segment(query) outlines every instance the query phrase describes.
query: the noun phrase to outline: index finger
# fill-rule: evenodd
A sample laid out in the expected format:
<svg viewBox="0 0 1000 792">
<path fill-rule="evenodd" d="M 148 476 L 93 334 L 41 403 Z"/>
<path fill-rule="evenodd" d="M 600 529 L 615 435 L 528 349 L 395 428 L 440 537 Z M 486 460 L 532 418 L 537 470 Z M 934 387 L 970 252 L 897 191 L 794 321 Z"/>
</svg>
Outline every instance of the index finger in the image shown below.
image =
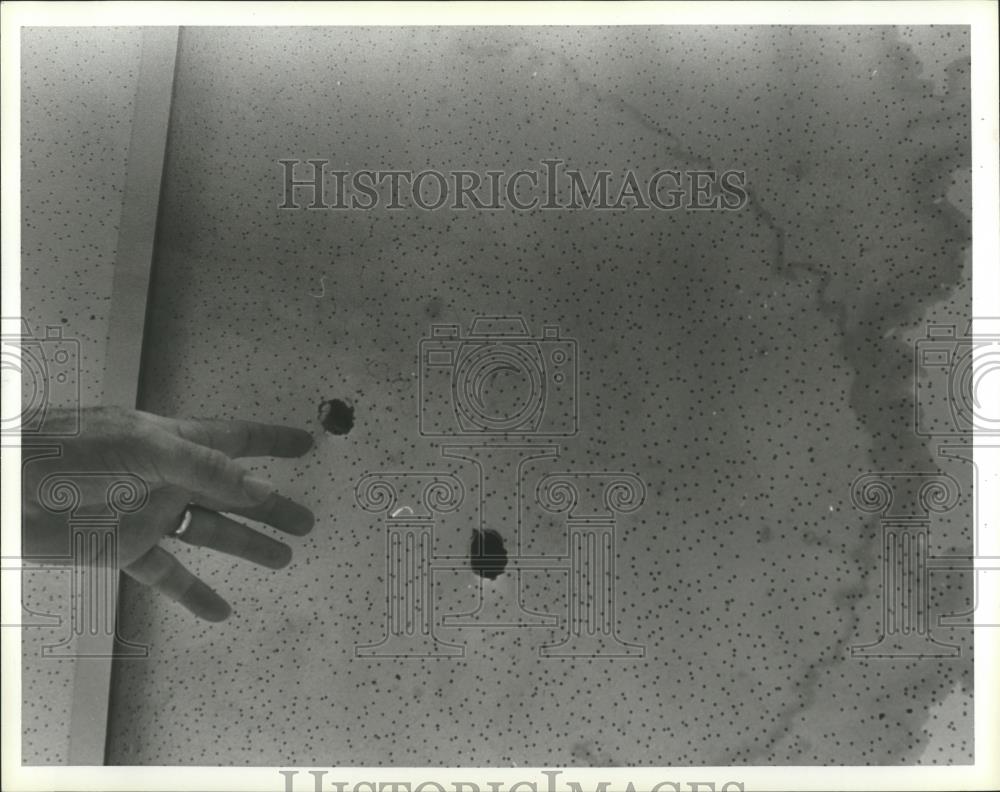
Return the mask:
<svg viewBox="0 0 1000 792">
<path fill-rule="evenodd" d="M 313 438 L 309 432 L 293 427 L 240 420 L 194 419 L 161 419 L 167 422 L 164 427 L 183 439 L 218 450 L 231 457 L 255 457 L 260 456 L 283 457 L 300 457 L 313 447 Z"/>
</svg>

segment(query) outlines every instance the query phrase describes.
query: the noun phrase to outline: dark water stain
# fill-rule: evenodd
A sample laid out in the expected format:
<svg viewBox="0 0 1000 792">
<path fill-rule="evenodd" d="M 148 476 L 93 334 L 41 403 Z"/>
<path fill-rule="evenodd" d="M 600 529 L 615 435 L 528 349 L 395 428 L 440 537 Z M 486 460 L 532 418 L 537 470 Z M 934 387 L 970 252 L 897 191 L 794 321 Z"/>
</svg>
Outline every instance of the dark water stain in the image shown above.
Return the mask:
<svg viewBox="0 0 1000 792">
<path fill-rule="evenodd" d="M 963 250 L 971 240 L 969 217 L 942 199 L 955 170 L 971 167 L 968 133 L 969 78 L 967 57 L 958 58 L 948 66 L 945 96 L 929 99 L 929 84 L 914 77 L 920 66 L 909 47 L 902 45 L 886 54 L 885 63 L 898 62 L 893 88 L 916 109 L 905 136 L 893 145 L 909 152 L 910 211 L 919 219 L 904 229 L 902 238 L 880 233 L 874 250 L 886 273 L 905 276 L 905 292 L 885 286 L 892 281 L 866 281 L 862 270 L 785 261 L 782 253 L 775 270 L 789 275 L 799 268 L 819 277 L 818 309 L 838 323 L 838 350 L 855 372 L 847 404 L 873 440 L 870 457 L 872 471 L 910 470 L 937 473 L 940 469 L 925 439 L 912 430 L 917 396 L 913 385 L 913 345 L 893 336 L 891 330 L 919 323 L 925 311 L 937 301 L 945 300 L 963 281 Z M 906 690 L 905 681 L 910 681 L 922 704 L 919 714 L 897 730 L 898 738 L 884 748 L 889 756 L 898 756 L 909 749 L 917 757 L 928 733 L 921 728 L 929 706 L 944 699 L 957 679 L 963 682 L 971 677 L 971 662 L 930 676 L 914 666 L 898 673 L 894 688 Z M 833 654 L 810 667 L 803 678 L 803 699 L 797 713 L 806 713 L 822 701 L 817 686 L 825 671 L 840 666 L 842 659 Z M 863 566 L 879 556 L 879 536 L 873 531 L 852 553 L 852 559 Z M 866 582 L 836 593 L 838 608 L 850 611 L 853 601 L 866 593 Z M 964 594 L 959 586 L 939 596 L 937 607 L 952 611 L 961 610 Z M 795 710 L 780 720 L 769 739 L 792 732 Z M 917 492 L 898 493 L 896 508 L 916 507 Z M 767 212 L 764 221 L 777 232 L 783 252 L 785 229 L 774 216 Z M 916 254 L 900 259 L 898 249 L 903 243 Z M 887 154 L 880 170 L 887 171 L 894 160 Z M 878 229 L 878 219 L 865 221 Z M 799 750 L 810 744 L 799 739 Z M 970 304 L 960 310 L 971 313 Z"/>
</svg>

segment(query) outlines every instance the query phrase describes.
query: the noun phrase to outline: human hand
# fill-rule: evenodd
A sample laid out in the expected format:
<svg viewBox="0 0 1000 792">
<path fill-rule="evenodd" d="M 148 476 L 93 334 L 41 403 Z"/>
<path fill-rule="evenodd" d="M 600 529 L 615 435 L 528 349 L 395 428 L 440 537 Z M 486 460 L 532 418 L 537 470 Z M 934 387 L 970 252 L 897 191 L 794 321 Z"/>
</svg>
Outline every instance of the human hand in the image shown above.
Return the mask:
<svg viewBox="0 0 1000 792">
<path fill-rule="evenodd" d="M 250 474 L 232 458 L 261 456 L 298 458 L 314 445 L 309 433 L 299 429 L 234 420 L 171 419 L 139 411 L 114 408 L 95 408 L 81 411 L 79 433 L 60 438 L 61 454 L 25 464 L 23 478 L 24 556 L 69 557 L 69 536 L 65 516 L 53 512 L 40 502 L 42 483 L 51 474 L 126 473 L 139 477 L 149 489 L 149 499 L 140 511 L 122 516 L 117 533 L 117 565 L 132 577 L 176 601 L 201 618 L 220 622 L 231 613 L 227 602 L 158 543 L 180 526 L 186 510 L 191 503 L 191 520 L 179 541 L 221 551 L 277 570 L 291 561 L 291 547 L 224 515 L 223 511 L 262 522 L 295 536 L 309 533 L 315 520 L 310 510 L 276 493 L 272 484 Z M 81 506 L 101 507 L 105 502 L 105 488 L 83 475 L 78 480 Z M 61 419 L 69 425 L 76 414 L 51 411 L 47 425 L 56 427 Z"/>
</svg>

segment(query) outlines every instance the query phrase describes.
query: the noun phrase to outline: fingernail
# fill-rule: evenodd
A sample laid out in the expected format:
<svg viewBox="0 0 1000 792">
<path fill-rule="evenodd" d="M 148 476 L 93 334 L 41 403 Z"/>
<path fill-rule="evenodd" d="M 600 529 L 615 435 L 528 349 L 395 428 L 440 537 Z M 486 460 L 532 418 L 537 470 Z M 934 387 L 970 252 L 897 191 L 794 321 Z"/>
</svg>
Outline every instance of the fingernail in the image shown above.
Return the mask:
<svg viewBox="0 0 1000 792">
<path fill-rule="evenodd" d="M 315 517 L 311 510 L 298 504 L 291 504 L 287 521 L 280 526 L 281 530 L 295 535 L 302 536 L 310 533 L 315 523 Z"/>
<path fill-rule="evenodd" d="M 231 614 L 231 606 L 219 597 L 218 602 L 212 604 L 205 609 L 202 615 L 207 621 L 216 622 L 222 622 L 229 618 Z"/>
<path fill-rule="evenodd" d="M 275 492 L 275 488 L 269 481 L 250 475 L 246 475 L 243 480 L 243 488 L 247 495 L 256 502 L 262 502 Z"/>
<path fill-rule="evenodd" d="M 282 543 L 276 548 L 275 548 L 268 560 L 267 566 L 273 569 L 281 569 L 287 566 L 292 560 L 292 548 Z"/>
<path fill-rule="evenodd" d="M 314 437 L 308 432 L 301 430 L 300 441 L 297 448 L 299 456 L 303 455 L 314 447 L 315 443 Z"/>
</svg>

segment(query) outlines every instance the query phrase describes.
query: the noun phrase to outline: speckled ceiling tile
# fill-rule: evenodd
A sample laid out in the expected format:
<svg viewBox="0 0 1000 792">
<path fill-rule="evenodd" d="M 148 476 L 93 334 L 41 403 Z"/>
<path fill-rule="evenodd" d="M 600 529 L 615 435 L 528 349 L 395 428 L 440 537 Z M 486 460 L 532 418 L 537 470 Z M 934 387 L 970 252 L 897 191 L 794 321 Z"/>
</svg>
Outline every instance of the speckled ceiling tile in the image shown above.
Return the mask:
<svg viewBox="0 0 1000 792">
<path fill-rule="evenodd" d="M 919 65 L 896 29 L 634 28 L 532 29 L 186 29 L 182 33 L 144 370 L 142 406 L 157 412 L 283 421 L 316 429 L 319 448 L 300 461 L 263 465 L 284 491 L 314 507 L 319 521 L 286 570 L 273 572 L 181 547 L 171 548 L 235 605 L 231 621 L 214 626 L 128 585 L 122 632 L 152 644 L 152 659 L 118 663 L 108 746 L 114 763 L 409 765 L 599 765 L 854 761 L 892 764 L 908 754 L 937 698 L 971 676 L 970 645 L 958 661 L 909 669 L 846 658 L 849 643 L 875 630 L 875 524 L 851 505 L 850 483 L 867 470 L 932 465 L 925 447 L 903 432 L 912 416 L 904 345 L 886 335 L 959 281 L 968 223 L 943 197 L 955 168 L 967 164 L 966 39 L 960 30 L 937 36 L 949 65 L 946 95 L 918 79 Z M 447 471 L 466 483 L 466 502 L 435 525 L 434 555 L 467 557 L 479 496 L 495 501 L 488 526 L 525 557 L 566 553 L 564 516 L 546 516 L 531 497 L 518 509 L 509 490 L 478 486 L 475 465 L 419 432 L 418 343 L 436 322 L 469 327 L 482 315 L 522 315 L 536 335 L 547 322 L 577 343 L 579 434 L 559 440 L 559 459 L 538 458 L 521 468 L 498 450 L 490 461 L 527 493 L 552 471 L 634 471 L 646 485 L 643 506 L 620 519 L 615 540 L 617 636 L 645 652 L 634 657 L 539 657 L 539 645 L 558 643 L 563 630 L 541 625 L 512 629 L 442 626 L 435 631 L 462 656 L 426 658 L 358 657 L 355 647 L 379 642 L 386 628 L 386 536 L 379 517 L 358 507 L 354 486 L 378 471 Z M 583 170 L 746 169 L 752 200 L 742 211 L 281 211 L 281 159 L 329 158 L 334 169 L 534 169 L 551 156 Z M 511 600 L 519 577 L 526 610 L 556 615 L 567 611 L 567 570 L 506 572 L 487 582 L 465 568 L 437 570 L 432 593 L 437 614 L 490 613 Z M 800 744 L 789 733 L 819 701 L 842 716 L 828 742 Z M 356 425 L 346 436 L 324 436 L 316 414 L 322 400 L 352 399 Z M 819 679 L 830 668 L 857 681 L 824 698 Z M 894 718 L 887 733 L 870 687 L 877 682 Z"/>
<path fill-rule="evenodd" d="M 134 28 L 26 28 L 22 33 L 21 140 L 22 221 L 21 226 L 21 311 L 35 337 L 45 338 L 47 327 L 57 327 L 65 340 L 44 341 L 46 356 L 67 351 L 71 356 L 63 367 L 71 376 L 66 386 L 52 388 L 48 394 L 51 406 L 75 406 L 77 395 L 84 406 L 101 404 L 112 280 L 140 56 L 141 30 Z M 26 619 L 32 624 L 47 624 L 22 631 L 22 757 L 25 764 L 61 764 L 67 761 L 69 714 L 75 662 L 68 658 L 42 657 L 42 647 L 58 645 L 68 637 L 71 583 L 68 569 L 31 569 L 22 576 L 24 605 L 35 613 Z M 63 615 L 63 624 L 56 626 L 38 614 Z"/>
</svg>

